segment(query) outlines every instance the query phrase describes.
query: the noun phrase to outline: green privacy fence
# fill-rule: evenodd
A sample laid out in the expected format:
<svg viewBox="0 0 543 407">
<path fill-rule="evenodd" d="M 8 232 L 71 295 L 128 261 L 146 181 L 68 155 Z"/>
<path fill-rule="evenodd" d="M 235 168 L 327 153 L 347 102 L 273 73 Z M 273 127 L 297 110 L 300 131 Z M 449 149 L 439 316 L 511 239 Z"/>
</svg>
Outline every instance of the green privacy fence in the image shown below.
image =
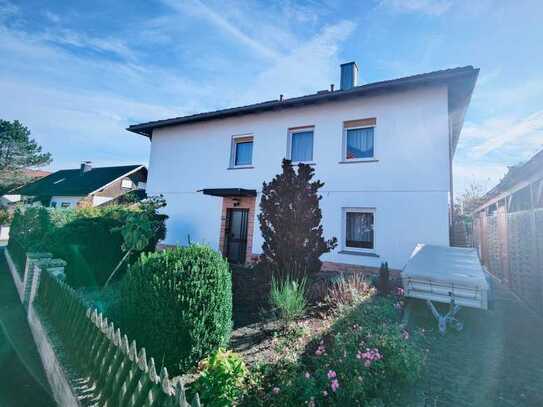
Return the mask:
<svg viewBox="0 0 543 407">
<path fill-rule="evenodd" d="M 78 393 L 82 403 L 103 406 L 127 406 L 131 407 L 172 406 L 186 407 L 201 405 L 197 394 L 190 404 L 186 397 L 181 381 L 174 383 L 169 379 L 167 370 L 163 367 L 158 375 L 153 358 L 147 358 L 145 348 L 137 349 L 135 341 L 130 342 L 126 336 L 100 313 L 85 306 L 74 290 L 45 270 L 41 272 L 36 301 L 40 316 L 46 319 L 59 341 L 65 358 L 70 368 L 76 369 Z"/>
</svg>

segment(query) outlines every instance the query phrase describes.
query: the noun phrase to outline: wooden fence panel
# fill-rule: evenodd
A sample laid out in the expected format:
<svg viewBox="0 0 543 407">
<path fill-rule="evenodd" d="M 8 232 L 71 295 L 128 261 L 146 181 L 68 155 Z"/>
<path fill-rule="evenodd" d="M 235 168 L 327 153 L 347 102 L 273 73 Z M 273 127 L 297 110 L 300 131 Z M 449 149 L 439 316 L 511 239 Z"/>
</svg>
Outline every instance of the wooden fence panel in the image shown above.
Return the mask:
<svg viewBox="0 0 543 407">
<path fill-rule="evenodd" d="M 76 370 L 80 378 L 77 382 L 78 388 L 90 404 L 98 406 L 145 407 L 167 406 L 186 407 L 191 406 L 200 407 L 198 394 L 189 405 L 182 383 L 172 384 L 164 367 L 158 376 L 153 358 L 148 358 L 144 348 L 138 349 L 134 340 L 129 345 L 129 339 L 100 313 L 86 307 L 73 289 L 46 271 L 42 271 L 36 302 L 41 316 L 45 317 L 62 342 L 62 346 L 71 368 Z"/>
</svg>

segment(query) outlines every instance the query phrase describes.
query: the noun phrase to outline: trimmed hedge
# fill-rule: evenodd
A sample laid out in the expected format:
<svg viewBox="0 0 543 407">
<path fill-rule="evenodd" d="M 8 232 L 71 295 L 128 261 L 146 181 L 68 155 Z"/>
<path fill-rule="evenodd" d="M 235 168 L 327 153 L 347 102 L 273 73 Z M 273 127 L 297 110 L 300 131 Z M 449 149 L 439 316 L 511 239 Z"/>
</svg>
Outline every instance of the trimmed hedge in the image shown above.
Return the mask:
<svg viewBox="0 0 543 407">
<path fill-rule="evenodd" d="M 231 275 L 227 261 L 217 252 L 206 246 L 193 245 L 157 253 L 142 254 L 139 260 L 131 266 L 121 284 L 121 323 L 127 334 L 147 349 L 148 353 L 163 364 L 173 374 L 183 373 L 192 367 L 203 357 L 228 343 L 232 324 L 232 306 Z"/>
<path fill-rule="evenodd" d="M 12 224 L 8 249 L 12 252 L 46 251 L 52 253 L 54 257 L 66 260 L 68 264 L 65 270 L 67 283 L 74 287 L 102 286 L 124 254 L 122 248 L 123 238 L 119 229 L 124 224 L 128 216 L 136 212 L 148 217 L 148 214 L 137 208 L 130 208 L 119 206 L 111 206 L 103 208 L 56 209 L 40 207 L 29 207 L 16 210 Z M 165 227 L 162 227 L 144 250 L 153 250 L 157 242 L 165 237 Z M 157 218 L 163 222 L 165 215 L 154 214 Z M 136 259 L 139 253 L 135 253 L 132 259 Z M 126 265 L 118 276 L 123 274 Z"/>
<path fill-rule="evenodd" d="M 48 213 L 46 209 L 41 207 L 27 207 L 24 211 L 20 208 L 16 209 L 10 228 L 10 235 L 8 243 L 8 250 L 17 268 L 18 273 L 23 277 L 24 270 L 26 259 L 26 253 L 34 251 L 44 251 L 45 247 L 43 239 L 50 227 L 50 221 Z"/>
</svg>

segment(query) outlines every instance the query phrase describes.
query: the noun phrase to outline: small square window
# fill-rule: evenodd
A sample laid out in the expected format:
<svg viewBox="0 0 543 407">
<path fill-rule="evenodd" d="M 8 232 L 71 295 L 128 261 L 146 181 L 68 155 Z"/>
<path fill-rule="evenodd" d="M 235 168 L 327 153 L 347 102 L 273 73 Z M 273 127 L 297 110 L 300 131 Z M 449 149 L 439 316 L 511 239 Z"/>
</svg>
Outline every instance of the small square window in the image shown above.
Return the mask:
<svg viewBox="0 0 543 407">
<path fill-rule="evenodd" d="M 70 202 L 62 202 L 61 205 L 62 208 L 69 208 L 71 206 Z"/>
<path fill-rule="evenodd" d="M 309 162 L 313 160 L 313 143 L 314 133 L 313 129 L 304 129 L 306 130 L 294 131 L 290 131 L 290 158 L 292 162 Z"/>
<path fill-rule="evenodd" d="M 56 201 L 52 201 L 50 204 L 50 207 L 55 208 L 57 207 L 57 203 Z"/>
<path fill-rule="evenodd" d="M 374 228 L 375 210 L 351 208 L 345 210 L 344 223 L 345 221 L 344 244 L 346 249 L 364 250 L 372 250 L 375 248 L 374 235 Z"/>
<path fill-rule="evenodd" d="M 237 167 L 252 166 L 253 141 L 253 136 L 244 136 L 242 137 L 234 137 L 233 140 L 231 158 L 231 167 Z"/>
<path fill-rule="evenodd" d="M 132 188 L 132 181 L 129 179 L 123 179 L 121 182 L 121 187 L 127 189 Z"/>
<path fill-rule="evenodd" d="M 364 127 L 362 128 L 347 128 L 345 131 L 345 144 L 346 148 L 345 155 L 346 160 L 374 158 L 374 127 Z"/>
</svg>

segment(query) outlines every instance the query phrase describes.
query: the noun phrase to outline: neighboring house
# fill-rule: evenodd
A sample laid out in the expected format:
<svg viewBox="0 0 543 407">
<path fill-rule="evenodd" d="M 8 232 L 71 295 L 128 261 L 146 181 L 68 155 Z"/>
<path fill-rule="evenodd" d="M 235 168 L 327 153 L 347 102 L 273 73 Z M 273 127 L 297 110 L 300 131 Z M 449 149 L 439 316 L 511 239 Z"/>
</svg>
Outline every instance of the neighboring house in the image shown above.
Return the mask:
<svg viewBox="0 0 543 407">
<path fill-rule="evenodd" d="M 306 96 L 280 99 L 252 105 L 133 125 L 128 130 L 148 137 L 151 141 L 148 194 L 163 194 L 167 202 L 166 212 L 169 216 L 165 244 L 185 244 L 189 241 L 204 242 L 219 250 L 233 262 L 244 263 L 260 253 L 263 241 L 257 219 L 262 182 L 271 180 L 281 169 L 283 157 L 313 165 L 318 179 L 324 182 L 320 204 L 325 238 L 337 237 L 339 242 L 335 250 L 322 256 L 324 269 L 349 270 L 378 266 L 386 260 L 392 268 L 401 269 L 418 242 L 449 245 L 449 203 L 452 198 L 452 182 L 451 163 L 479 70 L 470 66 L 357 86 L 358 69 L 355 62 L 341 65 L 341 86 Z"/>
<path fill-rule="evenodd" d="M 474 245 L 478 250 L 482 261 L 491 273 L 498 277 L 534 308 L 543 313 L 543 149 L 524 164 L 512 167 L 501 181 L 485 195 L 484 202 L 473 213 L 473 237 Z"/>
<path fill-rule="evenodd" d="M 90 162 L 84 162 L 79 169 L 59 170 L 39 180 L 23 186 L 13 191 L 23 196 L 40 202 L 46 206 L 65 208 L 72 207 L 97 206 L 135 189 L 144 189 L 147 177 L 147 169 L 141 165 L 135 165 L 93 168 Z"/>
</svg>

